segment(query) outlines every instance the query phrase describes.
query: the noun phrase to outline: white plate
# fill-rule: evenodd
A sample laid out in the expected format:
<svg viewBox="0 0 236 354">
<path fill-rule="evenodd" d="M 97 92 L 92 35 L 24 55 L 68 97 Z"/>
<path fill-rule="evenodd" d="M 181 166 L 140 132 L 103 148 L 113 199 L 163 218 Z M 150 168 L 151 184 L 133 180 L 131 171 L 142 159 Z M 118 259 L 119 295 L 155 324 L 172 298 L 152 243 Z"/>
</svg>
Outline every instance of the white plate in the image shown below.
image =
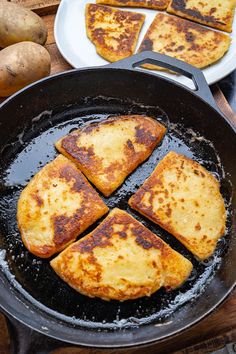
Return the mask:
<svg viewBox="0 0 236 354">
<path fill-rule="evenodd" d="M 86 3 L 94 3 L 94 0 L 62 0 L 58 9 L 55 21 L 54 30 L 55 40 L 60 51 L 64 58 L 75 68 L 86 67 L 101 66 L 109 63 L 97 54 L 94 46 L 87 37 L 85 23 L 85 7 Z M 214 64 L 203 70 L 206 79 L 209 85 L 218 81 L 236 69 L 236 17 L 234 18 L 233 31 L 231 35 L 232 41 L 229 51 L 226 54 L 221 60 Z M 146 32 L 158 11 L 154 10 L 130 8 L 128 10 L 142 13 L 146 15 L 146 19 L 141 31 L 137 47 L 138 48 Z M 154 71 L 163 76 L 168 77 L 188 86 L 192 87 L 190 80 L 184 77 L 168 73 Z"/>
</svg>

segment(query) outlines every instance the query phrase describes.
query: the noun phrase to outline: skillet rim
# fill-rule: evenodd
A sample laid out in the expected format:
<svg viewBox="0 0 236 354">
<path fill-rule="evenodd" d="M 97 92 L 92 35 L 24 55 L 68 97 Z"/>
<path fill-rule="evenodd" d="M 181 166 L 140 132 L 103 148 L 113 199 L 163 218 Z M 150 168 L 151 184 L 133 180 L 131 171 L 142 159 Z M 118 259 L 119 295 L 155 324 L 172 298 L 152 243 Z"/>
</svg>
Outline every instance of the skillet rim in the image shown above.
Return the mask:
<svg viewBox="0 0 236 354">
<path fill-rule="evenodd" d="M 139 75 L 146 75 L 166 81 L 171 85 L 177 86 L 203 102 L 208 108 L 212 110 L 222 118 L 229 127 L 236 135 L 236 128 L 233 124 L 224 114 L 194 91 L 181 84 L 177 83 L 170 79 L 143 71 L 136 71 L 131 68 L 123 68 L 111 67 L 108 66 L 100 67 L 75 69 L 55 74 L 37 81 L 22 89 L 13 95 L 3 101 L 0 105 L 0 114 L 3 107 L 11 103 L 15 98 L 28 91 L 49 81 L 57 79 L 61 77 L 69 76 L 81 72 L 87 71 L 114 70 L 135 72 Z M 169 340 L 177 336 L 201 321 L 208 316 L 225 301 L 236 287 L 236 278 L 231 286 L 218 302 L 202 315 L 190 323 L 181 327 L 179 330 L 175 330 L 168 334 L 156 339 L 144 341 L 136 341 L 135 343 L 114 345 L 100 344 L 95 345 L 80 341 L 73 341 L 63 338 L 63 342 L 64 342 L 76 345 L 80 345 L 88 347 L 107 348 L 125 348 L 146 345 Z M 62 341 L 62 336 L 47 332 L 41 328 L 43 326 L 33 319 L 32 313 L 30 319 L 22 319 L 15 315 L 15 312 L 11 305 L 7 306 L 3 306 L 0 302 L 0 307 L 5 314 L 8 314 L 25 326 L 48 337 Z M 5 276 L 4 271 L 1 269 L 0 277 L 2 281 Z M 42 310 L 37 307 L 37 310 L 42 318 L 47 316 L 41 314 Z M 85 333 L 86 329 L 77 329 L 77 332 Z M 55 327 L 55 322 L 48 320 L 52 327 Z M 25 298 L 26 302 L 29 302 L 31 306 L 36 308 L 35 305 Z M 101 336 L 105 333 L 99 332 L 95 334 Z M 0 299 L 4 298 L 1 291 L 0 294 Z M 6 292 L 11 292 L 9 287 Z M 62 329 L 66 325 L 62 324 Z M 55 328 L 51 329 L 55 332 Z M 22 302 L 23 308 L 24 310 L 24 305 Z M 111 335 L 115 333 L 112 331 Z M 8 280 L 10 286 L 10 281 Z M 14 291 L 16 291 L 15 287 Z"/>
</svg>

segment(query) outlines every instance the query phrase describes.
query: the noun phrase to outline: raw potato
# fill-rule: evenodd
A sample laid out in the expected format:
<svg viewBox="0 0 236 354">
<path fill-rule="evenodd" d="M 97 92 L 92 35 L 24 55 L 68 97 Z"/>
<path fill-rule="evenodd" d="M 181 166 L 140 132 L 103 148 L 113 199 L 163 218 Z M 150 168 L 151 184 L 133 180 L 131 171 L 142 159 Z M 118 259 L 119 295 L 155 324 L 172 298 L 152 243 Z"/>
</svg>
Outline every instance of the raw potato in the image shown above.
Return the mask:
<svg viewBox="0 0 236 354">
<path fill-rule="evenodd" d="M 25 86 L 46 76 L 50 74 L 51 63 L 50 56 L 47 50 L 42 46 L 38 44 L 31 42 L 21 42 L 8 47 L 0 51 L 0 97 L 6 97 L 17 91 Z"/>
<path fill-rule="evenodd" d="M 47 39 L 47 29 L 42 19 L 38 15 L 31 11 L 23 7 L 13 3 L 5 2 L 0 2 L 0 48 L 4 48 L 10 45 L 20 42 L 25 41 L 29 41 L 44 45 Z"/>
</svg>

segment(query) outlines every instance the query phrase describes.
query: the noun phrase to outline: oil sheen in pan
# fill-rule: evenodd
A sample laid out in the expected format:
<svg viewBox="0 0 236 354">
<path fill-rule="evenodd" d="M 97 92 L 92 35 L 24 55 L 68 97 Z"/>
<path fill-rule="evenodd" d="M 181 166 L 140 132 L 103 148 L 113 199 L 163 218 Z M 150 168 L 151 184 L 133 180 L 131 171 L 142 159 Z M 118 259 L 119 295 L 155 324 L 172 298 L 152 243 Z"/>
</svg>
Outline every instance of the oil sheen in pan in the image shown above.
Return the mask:
<svg viewBox="0 0 236 354">
<path fill-rule="evenodd" d="M 128 207 L 127 202 L 130 197 L 151 173 L 156 165 L 170 150 L 174 150 L 196 160 L 202 164 L 220 180 L 228 212 L 230 208 L 230 189 L 225 180 L 225 174 L 218 155 L 211 142 L 200 136 L 194 131 L 185 127 L 181 124 L 171 124 L 165 114 L 156 107 L 146 107 L 133 103 L 105 102 L 102 106 L 92 106 L 89 101 L 78 107 L 68 107 L 59 112 L 46 111 L 33 119 L 31 128 L 23 126 L 17 142 L 8 144 L 3 154 L 5 161 L 1 174 L 2 186 L 1 184 L 0 217 L 1 232 L 0 245 L 1 251 L 0 262 L 13 286 L 18 287 L 20 292 L 24 290 L 25 295 L 39 307 L 57 318 L 73 325 L 80 325 L 100 329 L 117 329 L 144 324 L 151 321 L 157 324 L 170 321 L 172 313 L 188 301 L 194 301 L 200 296 L 220 265 L 221 259 L 227 247 L 227 236 L 219 241 L 215 254 L 206 263 L 199 263 L 176 239 L 156 225 L 134 212 Z M 194 265 L 194 270 L 189 280 L 179 289 L 168 293 L 161 289 L 150 297 L 120 303 L 116 301 L 106 302 L 99 299 L 91 299 L 76 292 L 58 278 L 51 268 L 48 261 L 37 258 L 28 252 L 23 246 L 17 226 L 16 217 L 17 201 L 21 191 L 36 172 L 58 154 L 53 145 L 56 140 L 69 132 L 92 122 L 101 121 L 114 114 L 146 114 L 157 119 L 168 127 L 168 131 L 162 142 L 154 151 L 150 158 L 128 177 L 122 186 L 110 197 L 104 199 L 110 208 L 118 207 L 127 211 L 133 215 L 152 231 L 160 236 L 175 249 L 192 261 Z M 88 229 L 84 234 L 92 230 L 97 224 Z M 228 228 L 231 226 L 228 216 Z"/>
</svg>

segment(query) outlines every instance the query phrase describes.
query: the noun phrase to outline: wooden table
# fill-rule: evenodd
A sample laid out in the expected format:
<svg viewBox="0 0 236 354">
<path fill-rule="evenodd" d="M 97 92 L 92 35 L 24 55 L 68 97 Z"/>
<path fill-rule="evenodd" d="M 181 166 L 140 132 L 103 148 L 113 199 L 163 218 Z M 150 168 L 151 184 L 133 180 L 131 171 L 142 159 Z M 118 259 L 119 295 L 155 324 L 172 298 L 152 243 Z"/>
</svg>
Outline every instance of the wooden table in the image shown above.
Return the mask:
<svg viewBox="0 0 236 354">
<path fill-rule="evenodd" d="M 120 350 L 105 350 L 78 348 L 64 348 L 54 351 L 53 354 L 95 354 L 99 353 L 114 354 L 122 353 L 137 354 L 159 354 L 163 353 L 167 354 L 172 353 L 195 353 L 204 354 L 223 347 L 230 342 L 236 342 L 236 290 L 220 308 L 207 318 L 189 330 L 167 342 L 149 346 L 146 348 L 139 348 Z M 11 0 L 11 2 L 19 3 L 33 10 L 42 16 L 48 28 L 49 35 L 46 46 L 52 58 L 52 74 L 71 69 L 71 66 L 63 59 L 56 46 L 53 31 L 55 12 L 60 1 L 56 0 L 41 1 L 31 0 Z M 212 89 L 214 96 L 222 111 L 236 121 L 236 117 L 218 86 L 214 85 Z M 4 317 L 0 314 L 0 354 L 10 354 L 9 340 Z"/>
</svg>

